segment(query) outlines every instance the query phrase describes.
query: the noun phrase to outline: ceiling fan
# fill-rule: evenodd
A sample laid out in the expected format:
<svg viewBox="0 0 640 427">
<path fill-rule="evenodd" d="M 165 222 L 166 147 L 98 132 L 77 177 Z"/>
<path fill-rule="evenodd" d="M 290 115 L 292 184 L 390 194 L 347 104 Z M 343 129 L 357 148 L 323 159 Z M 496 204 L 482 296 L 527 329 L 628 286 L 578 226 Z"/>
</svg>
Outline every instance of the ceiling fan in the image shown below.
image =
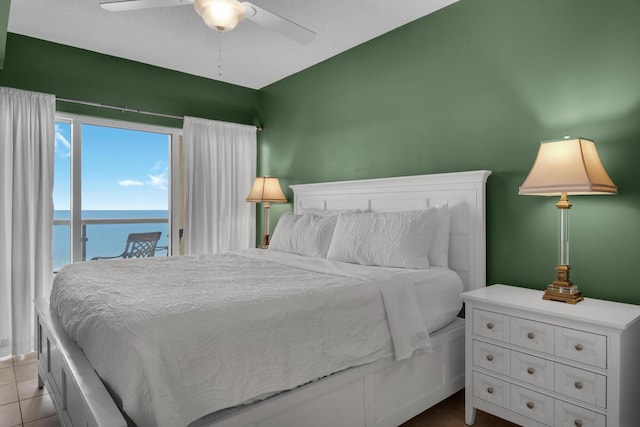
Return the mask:
<svg viewBox="0 0 640 427">
<path fill-rule="evenodd" d="M 277 32 L 301 44 L 308 44 L 314 40 L 316 33 L 302 26 L 246 1 L 230 0 L 123 0 L 102 2 L 99 4 L 103 9 L 114 12 L 128 11 L 153 8 L 188 5 L 193 4 L 196 11 L 202 18 L 208 27 L 221 32 L 232 30 L 239 23 L 246 18 Z"/>
</svg>

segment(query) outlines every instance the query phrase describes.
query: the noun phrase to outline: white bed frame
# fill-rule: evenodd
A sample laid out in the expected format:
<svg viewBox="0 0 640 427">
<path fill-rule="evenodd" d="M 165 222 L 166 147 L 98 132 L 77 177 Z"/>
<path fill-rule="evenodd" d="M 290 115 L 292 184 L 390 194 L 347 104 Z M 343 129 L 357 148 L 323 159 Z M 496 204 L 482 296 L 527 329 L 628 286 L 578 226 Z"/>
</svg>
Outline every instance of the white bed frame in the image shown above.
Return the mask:
<svg viewBox="0 0 640 427">
<path fill-rule="evenodd" d="M 199 425 L 222 427 L 396 427 L 464 387 L 464 320 L 459 319 L 431 336 L 433 352 L 420 352 L 408 360 L 398 361 L 389 358 L 344 371 L 254 404 L 218 412 Z M 362 209 L 376 211 L 396 211 L 418 209 L 448 203 L 451 218 L 451 229 L 449 259 L 450 267 L 461 276 L 465 291 L 485 287 L 486 240 L 485 235 L 485 183 L 491 171 L 478 171 L 300 185 L 293 185 L 295 212 L 304 207 L 330 209 Z M 36 300 L 38 316 L 37 346 L 38 352 L 39 386 L 46 384 L 62 425 L 78 427 L 110 426 L 123 427 L 127 424 L 118 407 L 77 345 L 64 331 L 56 314 L 51 311 L 47 299 Z"/>
</svg>

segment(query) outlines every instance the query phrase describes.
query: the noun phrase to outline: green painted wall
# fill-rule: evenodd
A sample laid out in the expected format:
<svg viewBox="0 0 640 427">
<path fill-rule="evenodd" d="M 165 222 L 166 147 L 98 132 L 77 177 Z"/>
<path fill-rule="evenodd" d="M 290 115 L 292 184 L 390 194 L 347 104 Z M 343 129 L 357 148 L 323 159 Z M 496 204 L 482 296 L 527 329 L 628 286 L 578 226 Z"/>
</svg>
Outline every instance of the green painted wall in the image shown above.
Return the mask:
<svg viewBox="0 0 640 427">
<path fill-rule="evenodd" d="M 571 135 L 594 138 L 604 164 L 620 191 L 616 196 L 575 196 L 571 213 L 571 251 L 572 279 L 590 296 L 640 304 L 640 285 L 636 281 L 636 260 L 640 259 L 640 168 L 636 167 L 640 152 L 640 4 L 637 0 L 463 0 L 449 7 L 284 80 L 257 91 L 9 33 L 0 85 L 51 93 L 65 97 L 146 110 L 252 124 L 264 123 L 259 148 L 261 173 L 281 176 L 283 184 L 432 173 L 474 169 L 492 169 L 488 184 L 488 283 L 509 283 L 542 289 L 552 279 L 556 256 L 558 218 L 554 199 L 516 195 L 532 164 L 540 141 Z M 60 111 L 170 126 L 182 126 L 179 121 L 59 103 Z M 289 205 L 272 205 L 272 226 Z"/>
<path fill-rule="evenodd" d="M 557 253 L 558 219 L 554 198 L 517 196 L 518 189 L 533 164 L 539 142 L 568 135 L 594 138 L 605 168 L 621 190 L 615 196 L 576 196 L 571 199 L 571 278 L 590 296 L 640 304 L 640 281 L 636 278 L 640 256 L 640 52 L 640 3 L 636 0 L 461 0 L 460 2 L 270 86 L 260 91 L 260 116 L 266 130 L 260 135 L 260 173 L 280 176 L 284 186 L 294 183 L 381 177 L 479 169 L 493 170 L 488 182 L 488 283 L 506 283 L 542 289 L 553 279 Z M 272 224 L 290 205 L 272 205 Z"/>
<path fill-rule="evenodd" d="M 0 86 L 4 86 L 55 94 L 59 97 L 182 116 L 186 115 L 247 124 L 257 124 L 258 91 L 110 56 L 14 34 L 8 33 L 4 70 L 0 70 Z M 174 127 L 182 127 L 181 121 L 67 103 L 57 102 L 58 111 Z"/>
<path fill-rule="evenodd" d="M 10 0 L 0 0 L 0 71 L 3 68 L 6 46 L 7 31 L 9 14 L 10 10 Z"/>
</svg>

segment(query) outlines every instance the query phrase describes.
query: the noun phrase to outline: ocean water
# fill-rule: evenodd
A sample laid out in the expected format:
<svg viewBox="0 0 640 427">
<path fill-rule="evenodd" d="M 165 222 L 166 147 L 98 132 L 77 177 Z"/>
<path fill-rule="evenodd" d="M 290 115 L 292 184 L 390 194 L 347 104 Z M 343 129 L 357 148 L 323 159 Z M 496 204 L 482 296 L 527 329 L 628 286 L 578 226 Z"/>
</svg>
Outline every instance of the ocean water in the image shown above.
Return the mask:
<svg viewBox="0 0 640 427">
<path fill-rule="evenodd" d="M 124 249 L 128 233 L 161 231 L 162 236 L 157 246 L 168 246 L 168 223 L 131 224 L 87 224 L 86 260 L 96 256 L 115 256 L 121 253 Z M 54 225 L 53 232 L 53 261 L 54 271 L 58 271 L 63 266 L 71 262 L 70 225 Z M 82 219 L 112 219 L 135 218 L 168 218 L 168 210 L 88 210 L 82 212 Z M 54 219 L 70 219 L 70 211 L 56 210 L 54 214 Z M 165 256 L 167 251 L 157 251 L 156 256 Z"/>
</svg>

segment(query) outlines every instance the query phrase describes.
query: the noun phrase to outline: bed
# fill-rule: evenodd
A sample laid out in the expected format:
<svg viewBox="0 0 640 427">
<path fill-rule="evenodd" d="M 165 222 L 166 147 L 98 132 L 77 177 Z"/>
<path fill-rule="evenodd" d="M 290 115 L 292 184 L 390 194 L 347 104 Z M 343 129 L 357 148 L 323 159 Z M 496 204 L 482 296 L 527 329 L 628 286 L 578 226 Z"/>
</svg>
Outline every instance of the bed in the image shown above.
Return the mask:
<svg viewBox="0 0 640 427">
<path fill-rule="evenodd" d="M 348 365 L 336 365 L 329 375 L 321 375 L 322 370 L 291 385 L 291 389 L 271 396 L 262 395 L 254 402 L 228 408 L 217 406 L 212 414 L 198 418 L 192 425 L 231 426 L 396 426 L 416 415 L 464 386 L 464 322 L 460 318 L 443 327 L 435 322 L 430 335 L 429 352 L 417 347 L 409 351 L 407 357 L 398 357 L 399 342 L 392 333 L 391 346 L 395 348 L 396 358 L 387 346 L 376 347 Z M 294 211 L 298 213 L 308 209 L 331 210 L 356 210 L 382 212 L 423 210 L 435 206 L 446 206 L 450 220 L 448 264 L 461 280 L 463 289 L 468 290 L 485 286 L 485 183 L 490 171 L 474 171 L 469 172 L 292 186 L 294 193 Z M 70 329 L 71 338 L 63 326 L 70 328 L 65 313 L 60 319 L 47 300 L 37 300 L 39 375 L 41 384 L 46 383 L 63 425 L 101 426 L 105 425 L 124 426 L 127 422 L 118 408 L 122 404 L 117 393 L 107 389 L 118 381 L 107 380 L 104 385 L 87 359 L 92 359 L 98 372 L 103 372 L 98 350 L 92 350 L 76 330 Z M 252 254 L 236 254 L 234 260 L 241 263 L 248 257 L 259 263 L 270 251 L 256 251 Z M 356 311 L 364 298 L 355 298 L 347 292 L 334 292 Z M 375 321 L 370 321 L 371 331 L 358 331 L 357 336 L 377 336 Z M 369 285 L 367 292 L 373 295 L 378 291 Z M 318 323 L 317 319 L 310 318 L 309 328 Z M 278 269 L 285 275 L 288 267 L 283 266 Z M 118 346 L 118 340 L 110 342 L 112 348 Z M 315 289 L 332 285 L 324 282 Z M 84 354 L 76 342 L 84 344 Z M 239 289 L 237 295 L 245 295 L 245 290 Z M 390 325 L 393 318 L 387 307 Z M 88 300 L 94 290 L 89 287 Z M 60 307 L 54 297 L 51 302 Z M 89 330 L 98 330 L 94 324 Z M 362 310 L 372 310 L 363 305 Z"/>
</svg>

